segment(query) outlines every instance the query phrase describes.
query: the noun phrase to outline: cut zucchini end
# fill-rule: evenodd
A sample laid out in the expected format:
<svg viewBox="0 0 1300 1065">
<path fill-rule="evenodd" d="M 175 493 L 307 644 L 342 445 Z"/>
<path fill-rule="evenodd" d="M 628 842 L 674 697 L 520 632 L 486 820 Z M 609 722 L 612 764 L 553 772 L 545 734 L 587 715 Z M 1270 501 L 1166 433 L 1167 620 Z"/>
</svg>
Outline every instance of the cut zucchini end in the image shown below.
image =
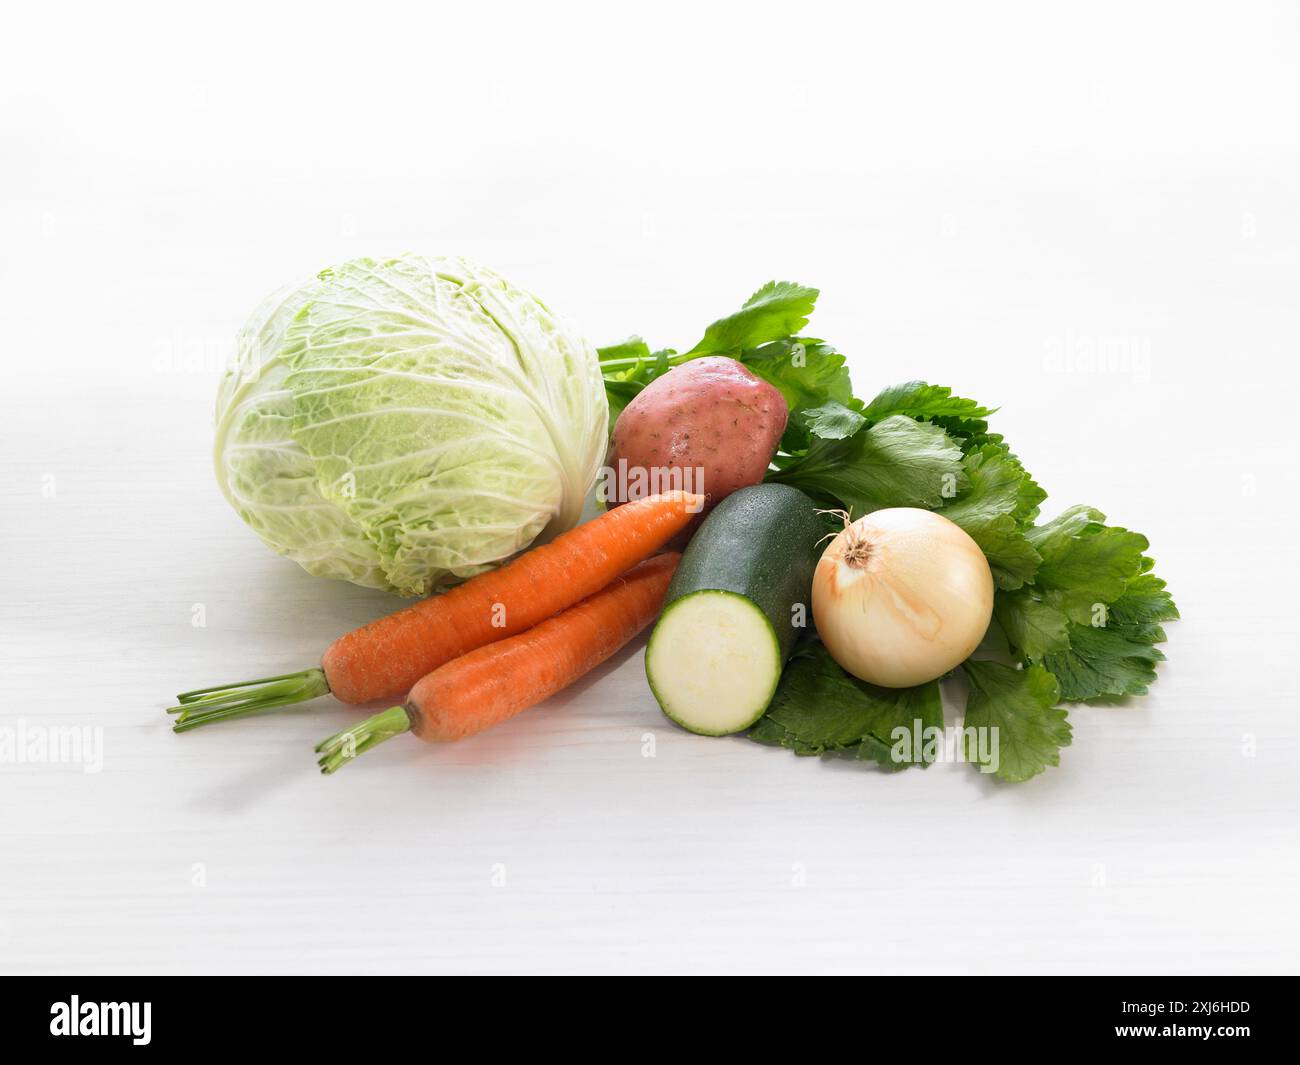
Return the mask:
<svg viewBox="0 0 1300 1065">
<path fill-rule="evenodd" d="M 645 662 L 649 686 L 667 717 L 689 731 L 702 735 L 721 736 L 746 730 L 761 717 L 773 697 L 782 667 L 782 656 L 777 637 L 764 613 L 747 597 L 728 591 L 699 590 L 672 602 L 659 619 L 647 647 Z"/>
</svg>

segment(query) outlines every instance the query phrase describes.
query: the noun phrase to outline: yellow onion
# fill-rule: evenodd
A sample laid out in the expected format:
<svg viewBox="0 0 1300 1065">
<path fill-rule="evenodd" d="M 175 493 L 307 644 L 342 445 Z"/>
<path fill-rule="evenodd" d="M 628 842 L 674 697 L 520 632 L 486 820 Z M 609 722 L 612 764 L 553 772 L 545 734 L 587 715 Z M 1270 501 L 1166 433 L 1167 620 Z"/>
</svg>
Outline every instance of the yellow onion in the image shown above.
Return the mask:
<svg viewBox="0 0 1300 1065">
<path fill-rule="evenodd" d="M 994 586 L 989 566 L 980 548 L 964 530 L 939 514 L 916 508 L 881 509 L 846 525 L 821 556 L 813 580 L 812 607 L 818 633 L 835 661 L 858 678 L 886 687 L 908 687 L 940 677 L 966 659 L 981 641 L 991 620 Z"/>
</svg>

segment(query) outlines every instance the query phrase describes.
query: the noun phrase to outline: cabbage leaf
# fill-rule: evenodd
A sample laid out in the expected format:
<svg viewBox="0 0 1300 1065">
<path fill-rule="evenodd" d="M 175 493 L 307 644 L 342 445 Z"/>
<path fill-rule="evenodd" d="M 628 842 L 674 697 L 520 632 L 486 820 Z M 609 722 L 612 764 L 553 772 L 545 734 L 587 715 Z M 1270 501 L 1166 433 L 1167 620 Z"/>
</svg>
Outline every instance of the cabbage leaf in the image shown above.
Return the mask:
<svg viewBox="0 0 1300 1065">
<path fill-rule="evenodd" d="M 232 505 L 268 545 L 315 574 L 409 595 L 421 595 L 494 567 L 543 536 L 551 537 L 575 525 L 604 454 L 608 409 L 594 348 L 534 297 L 470 261 L 406 256 L 387 260 L 358 259 L 321 272 L 314 281 L 273 297 L 255 312 L 239 338 L 238 363 L 221 384 L 215 461 L 220 484 Z"/>
</svg>

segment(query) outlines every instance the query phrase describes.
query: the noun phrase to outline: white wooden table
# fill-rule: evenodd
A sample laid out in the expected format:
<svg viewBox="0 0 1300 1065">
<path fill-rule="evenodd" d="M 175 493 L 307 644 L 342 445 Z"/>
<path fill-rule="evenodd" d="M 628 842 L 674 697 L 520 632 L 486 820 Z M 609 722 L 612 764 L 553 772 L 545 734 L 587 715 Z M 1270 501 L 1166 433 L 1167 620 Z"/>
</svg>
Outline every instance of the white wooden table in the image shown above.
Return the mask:
<svg viewBox="0 0 1300 1065">
<path fill-rule="evenodd" d="M 0 249 L 0 726 L 102 728 L 102 766 L 0 764 L 0 968 L 7 971 L 330 972 L 520 971 L 1293 972 L 1300 966 L 1296 552 L 1300 134 L 1289 112 L 1298 90 L 1295 23 L 1282 5 L 1232 11 L 1233 24 L 1180 10 L 1176 49 L 1161 18 L 1114 7 L 1065 26 L 1038 12 L 858 15 L 810 4 L 796 36 L 820 61 L 791 61 L 787 37 L 761 17 L 672 11 L 631 37 L 601 13 L 504 11 L 487 37 L 468 12 L 407 14 L 402 35 L 326 13 L 307 21 L 236 11 L 177 46 L 154 13 L 135 37 L 87 11 L 87 33 L 69 39 L 46 15 L 24 14 L 30 50 L 0 71 Z M 161 710 L 178 689 L 309 666 L 332 637 L 394 605 L 382 595 L 312 578 L 267 551 L 225 505 L 209 470 L 210 416 L 218 369 L 241 318 L 272 287 L 336 260 L 406 250 L 473 255 L 541 294 L 603 342 L 635 331 L 679 347 L 773 275 L 823 286 L 813 330 L 850 353 L 859 393 L 920 376 L 1003 408 L 994 421 L 1051 495 L 1044 515 L 1083 501 L 1146 533 L 1182 610 L 1155 693 L 1127 708 L 1077 709 L 1062 766 L 1023 786 L 1001 786 L 960 765 L 894 775 L 676 731 L 662 718 L 644 683 L 639 645 L 568 692 L 500 729 L 445 749 L 396 740 L 328 780 L 317 775 L 311 746 L 355 717 L 332 701 L 174 737 Z M 64 77 L 38 76 L 57 46 Z M 691 78 L 647 77 L 665 61 Z"/>
</svg>

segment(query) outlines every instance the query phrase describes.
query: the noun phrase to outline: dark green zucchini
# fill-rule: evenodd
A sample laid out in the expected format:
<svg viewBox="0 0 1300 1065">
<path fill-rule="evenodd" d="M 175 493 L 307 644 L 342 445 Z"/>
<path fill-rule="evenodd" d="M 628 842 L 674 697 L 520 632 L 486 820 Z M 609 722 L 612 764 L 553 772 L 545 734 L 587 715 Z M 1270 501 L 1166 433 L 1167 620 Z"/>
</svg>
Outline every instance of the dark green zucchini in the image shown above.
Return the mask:
<svg viewBox="0 0 1300 1065">
<path fill-rule="evenodd" d="M 645 661 L 650 686 L 667 717 L 691 731 L 709 736 L 743 731 L 757 721 L 771 700 L 783 667 L 803 626 L 809 623 L 812 579 L 826 531 L 811 499 L 797 489 L 782 484 L 762 484 L 738 490 L 720 502 L 691 539 L 668 590 L 663 611 L 649 639 Z"/>
</svg>

